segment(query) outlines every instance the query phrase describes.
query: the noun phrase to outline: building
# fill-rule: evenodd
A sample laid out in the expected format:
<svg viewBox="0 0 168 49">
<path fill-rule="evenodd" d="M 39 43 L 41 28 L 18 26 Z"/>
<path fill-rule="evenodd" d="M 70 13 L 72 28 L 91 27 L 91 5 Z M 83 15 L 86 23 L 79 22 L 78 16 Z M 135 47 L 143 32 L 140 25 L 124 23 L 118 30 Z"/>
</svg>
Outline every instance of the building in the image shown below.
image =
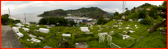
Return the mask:
<svg viewBox="0 0 168 49">
<path fill-rule="evenodd" d="M 70 21 L 74 21 L 76 23 L 81 23 L 79 22 L 84 23 L 92 22 L 92 19 L 91 19 L 84 17 L 64 17 L 64 18 L 69 20 Z"/>
<path fill-rule="evenodd" d="M 150 11 L 150 8 L 146 8 L 147 11 Z"/>
<path fill-rule="evenodd" d="M 67 14 L 68 17 L 71 17 L 71 14 Z"/>
<path fill-rule="evenodd" d="M 121 19 L 125 19 L 127 17 L 123 15 L 121 18 Z"/>
</svg>

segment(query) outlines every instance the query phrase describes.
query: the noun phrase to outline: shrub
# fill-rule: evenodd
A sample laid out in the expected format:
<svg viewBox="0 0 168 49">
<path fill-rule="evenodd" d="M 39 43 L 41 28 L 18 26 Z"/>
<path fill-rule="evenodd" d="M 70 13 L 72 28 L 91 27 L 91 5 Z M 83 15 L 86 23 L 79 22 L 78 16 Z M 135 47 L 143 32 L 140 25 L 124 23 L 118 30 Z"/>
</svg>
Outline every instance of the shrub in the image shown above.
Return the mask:
<svg viewBox="0 0 168 49">
<path fill-rule="evenodd" d="M 64 17 L 45 17 L 39 20 L 39 24 L 45 25 L 49 25 L 54 24 L 57 26 L 67 26 L 68 24 L 72 26 L 76 24 L 72 21 L 67 21 L 69 20 L 62 18 Z"/>
<path fill-rule="evenodd" d="M 140 21 L 140 23 L 145 25 L 149 25 L 153 22 L 150 20 L 149 20 L 143 19 L 145 20 Z"/>
</svg>

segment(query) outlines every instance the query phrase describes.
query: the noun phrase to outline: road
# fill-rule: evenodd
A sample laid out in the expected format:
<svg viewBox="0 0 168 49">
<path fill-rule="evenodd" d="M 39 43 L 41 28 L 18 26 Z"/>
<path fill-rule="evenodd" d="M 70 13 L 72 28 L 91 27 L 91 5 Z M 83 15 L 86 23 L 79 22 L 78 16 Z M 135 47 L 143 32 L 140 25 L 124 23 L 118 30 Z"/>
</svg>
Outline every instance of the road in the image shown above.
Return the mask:
<svg viewBox="0 0 168 49">
<path fill-rule="evenodd" d="M 18 39 L 16 35 L 12 29 L 11 26 L 1 26 L 1 48 L 24 48 Z"/>
</svg>

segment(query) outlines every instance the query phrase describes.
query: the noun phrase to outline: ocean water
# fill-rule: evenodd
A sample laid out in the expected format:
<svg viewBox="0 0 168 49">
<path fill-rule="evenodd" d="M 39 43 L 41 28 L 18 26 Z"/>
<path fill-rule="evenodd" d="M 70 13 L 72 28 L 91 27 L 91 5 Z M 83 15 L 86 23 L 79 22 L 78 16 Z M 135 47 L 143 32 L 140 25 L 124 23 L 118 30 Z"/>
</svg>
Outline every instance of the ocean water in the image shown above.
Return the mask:
<svg viewBox="0 0 168 49">
<path fill-rule="evenodd" d="M 39 13 L 28 13 L 24 14 L 25 13 L 21 14 L 10 14 L 11 18 L 15 20 L 19 20 L 23 23 L 25 23 L 25 18 L 26 18 L 26 22 L 34 22 L 38 23 L 39 21 L 42 17 L 37 17 L 37 15 L 41 14 Z M 25 17 L 25 16 L 26 16 L 27 17 Z"/>
</svg>

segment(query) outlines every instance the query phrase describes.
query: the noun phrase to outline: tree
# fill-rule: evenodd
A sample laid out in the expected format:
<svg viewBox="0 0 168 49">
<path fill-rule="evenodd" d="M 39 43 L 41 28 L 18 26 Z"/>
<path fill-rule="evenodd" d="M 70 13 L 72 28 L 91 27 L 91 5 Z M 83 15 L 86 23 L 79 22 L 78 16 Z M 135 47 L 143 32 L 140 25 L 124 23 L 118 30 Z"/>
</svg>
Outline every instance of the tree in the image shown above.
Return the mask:
<svg viewBox="0 0 168 49">
<path fill-rule="evenodd" d="M 145 10 L 141 10 L 143 11 L 140 11 L 139 16 L 139 18 L 145 18 L 146 16 Z"/>
<path fill-rule="evenodd" d="M 135 6 L 134 8 L 129 11 L 132 13 L 134 13 L 136 8 Z"/>
<path fill-rule="evenodd" d="M 164 1 L 162 5 L 162 7 L 161 5 L 158 9 L 162 11 L 163 12 L 165 12 L 165 14 L 161 14 L 161 15 L 163 18 L 167 18 L 167 1 Z M 167 19 L 165 20 L 161 23 L 156 24 L 153 28 L 150 29 L 150 33 L 153 33 L 157 28 L 162 27 L 166 27 L 167 25 Z"/>
<path fill-rule="evenodd" d="M 68 23 L 70 27 L 71 26 L 75 25 L 77 24 L 73 21 L 69 21 Z"/>
<path fill-rule="evenodd" d="M 14 23 L 20 23 L 22 21 L 18 20 L 14 20 L 12 19 L 10 20 Z"/>
<path fill-rule="evenodd" d="M 116 12 L 115 11 L 114 16 L 118 16 L 119 14 L 120 13 Z"/>
<path fill-rule="evenodd" d="M 167 7 L 167 1 L 164 1 L 162 5 L 163 6 Z"/>
<path fill-rule="evenodd" d="M 167 1 L 164 1 L 162 5 L 158 7 L 158 9 L 160 12 L 164 12 L 164 14 L 158 14 L 163 18 L 167 18 Z"/>
<path fill-rule="evenodd" d="M 31 24 L 36 24 L 36 22 L 28 22 Z"/>
<path fill-rule="evenodd" d="M 107 23 L 107 19 L 106 21 L 103 17 L 100 17 L 97 22 L 97 24 L 103 24 Z"/>
<path fill-rule="evenodd" d="M 63 26 L 67 26 L 68 22 L 68 20 L 63 18 L 59 18 L 58 21 L 60 24 L 59 25 Z"/>
<path fill-rule="evenodd" d="M 48 25 L 54 24 L 58 26 L 67 26 L 68 22 L 68 20 L 63 18 L 64 17 L 45 17 L 39 20 L 39 24 Z M 58 23 L 58 24 L 57 25 L 57 23 Z"/>
<path fill-rule="evenodd" d="M 7 23 L 9 19 L 8 17 L 10 16 L 7 14 L 5 14 L 1 16 L 1 23 L 3 24 L 7 24 Z"/>
<path fill-rule="evenodd" d="M 156 14 L 157 14 L 157 6 L 154 6 L 149 12 L 149 16 L 154 17 L 152 18 L 157 19 L 158 18 Z"/>
<path fill-rule="evenodd" d="M 46 20 L 50 18 L 46 17 L 43 17 L 43 18 L 39 20 L 39 24 L 43 24 L 42 25 L 49 23 L 47 21 L 49 20 Z"/>
<path fill-rule="evenodd" d="M 148 3 L 147 3 L 144 4 L 140 7 L 148 7 L 152 5 Z"/>
<path fill-rule="evenodd" d="M 153 28 L 150 29 L 150 33 L 153 33 L 157 28 L 162 27 L 166 27 L 167 25 L 167 20 L 166 20 L 161 23 L 156 24 Z"/>
<path fill-rule="evenodd" d="M 131 13 L 130 12 L 127 7 L 126 9 L 125 7 L 125 11 L 126 10 L 124 14 L 127 16 Z"/>
</svg>

